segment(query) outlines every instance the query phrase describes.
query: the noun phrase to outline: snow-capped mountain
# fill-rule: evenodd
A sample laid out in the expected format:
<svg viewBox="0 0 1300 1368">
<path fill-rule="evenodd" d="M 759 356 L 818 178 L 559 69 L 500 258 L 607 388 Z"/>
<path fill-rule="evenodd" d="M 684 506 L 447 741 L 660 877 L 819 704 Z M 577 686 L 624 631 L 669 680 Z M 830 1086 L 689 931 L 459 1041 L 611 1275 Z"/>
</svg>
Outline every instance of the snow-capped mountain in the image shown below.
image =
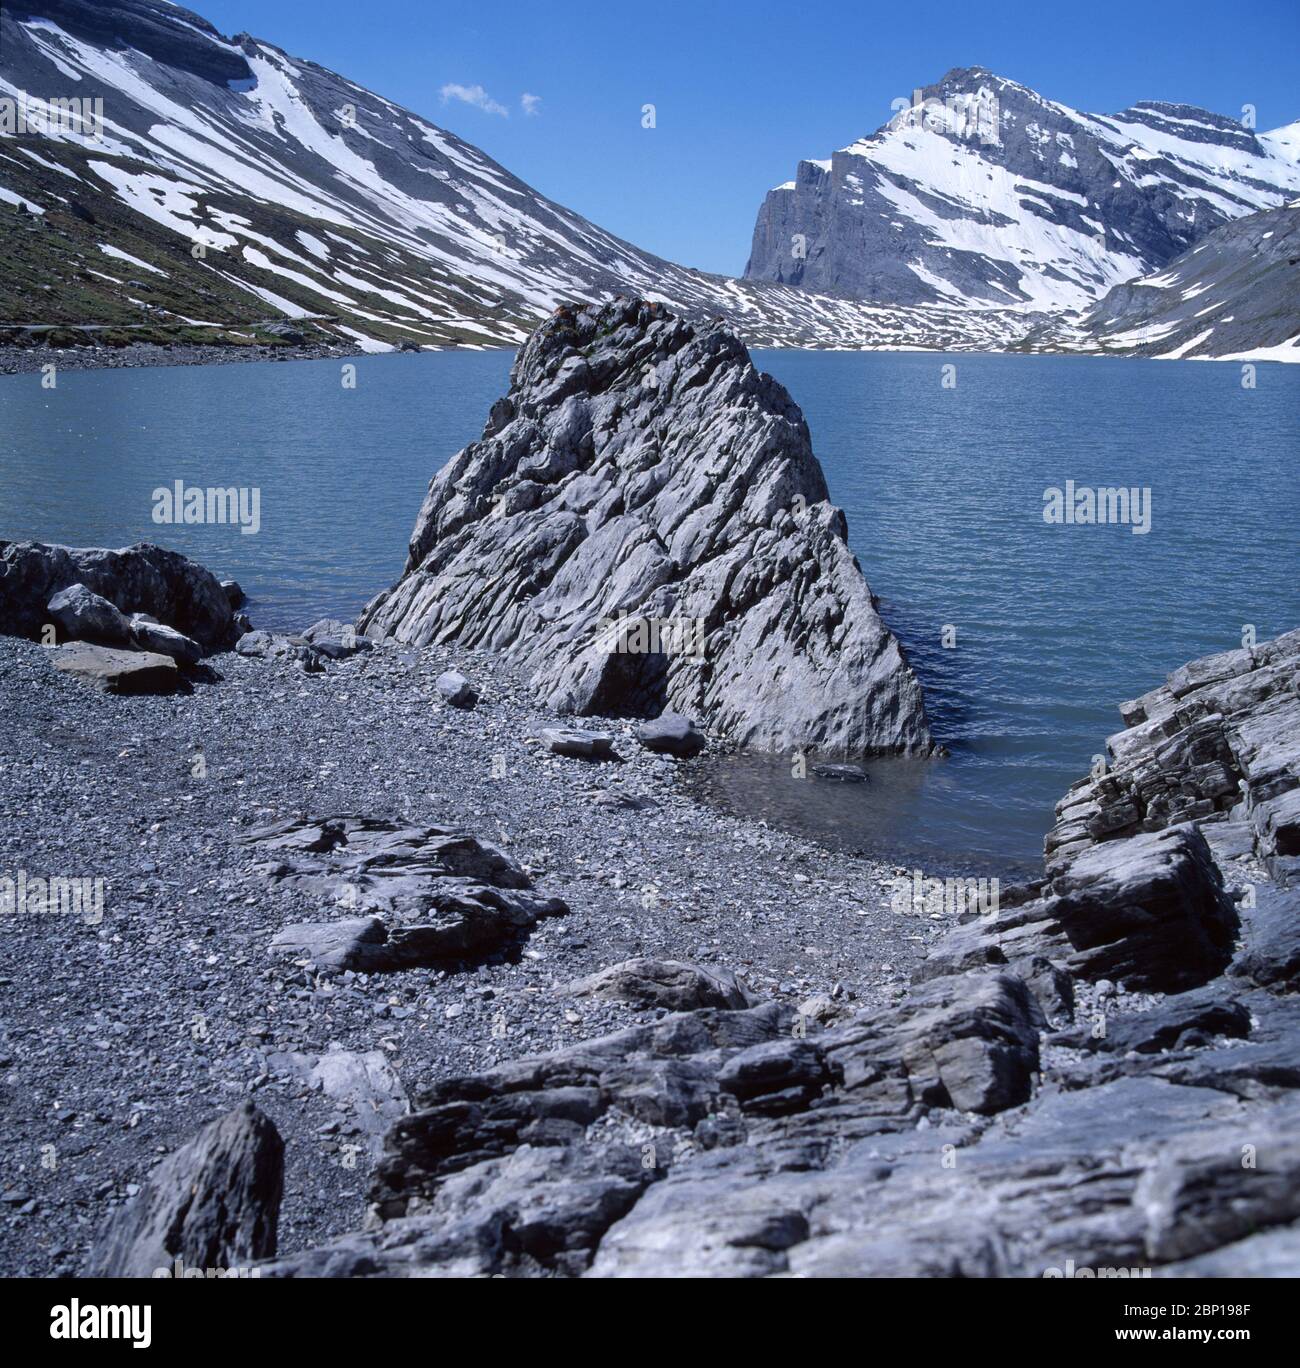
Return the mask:
<svg viewBox="0 0 1300 1368">
<path fill-rule="evenodd" d="M 1157 357 L 1163 359 L 1211 359 L 1300 361 L 1300 199 L 1283 208 L 1260 211 L 1215 228 L 1194 247 L 1158 271 L 1115 287 L 1098 303 L 1080 316 L 1055 319 L 1030 333 L 1025 348 Z"/>
<path fill-rule="evenodd" d="M 1033 310 L 1085 309 L 1115 285 L 1164 266 L 1225 222 L 1283 204 L 1300 192 L 1300 123 L 1265 134 L 1195 107 L 1146 101 L 1116 115 L 1084 114 L 980 68 L 953 70 L 874 133 L 825 159 L 800 162 L 795 179 L 770 191 L 758 215 L 746 276 L 886 304 L 938 303 Z"/>
<path fill-rule="evenodd" d="M 689 317 L 722 316 L 752 344 L 990 348 L 1009 336 L 1011 322 L 961 309 L 877 307 L 764 282 L 739 282 L 673 265 L 622 241 L 541 195 L 472 145 L 345 78 L 246 35 L 226 39 L 201 17 L 163 0 L 4 0 L 0 20 L 0 249 L 9 265 L 0 274 L 0 322 L 189 330 L 187 341 L 224 327 L 223 340 L 254 337 L 267 322 L 325 331 L 361 347 L 515 344 L 558 303 L 633 293 L 667 302 Z M 59 117 L 71 99 L 85 117 Z"/>
</svg>

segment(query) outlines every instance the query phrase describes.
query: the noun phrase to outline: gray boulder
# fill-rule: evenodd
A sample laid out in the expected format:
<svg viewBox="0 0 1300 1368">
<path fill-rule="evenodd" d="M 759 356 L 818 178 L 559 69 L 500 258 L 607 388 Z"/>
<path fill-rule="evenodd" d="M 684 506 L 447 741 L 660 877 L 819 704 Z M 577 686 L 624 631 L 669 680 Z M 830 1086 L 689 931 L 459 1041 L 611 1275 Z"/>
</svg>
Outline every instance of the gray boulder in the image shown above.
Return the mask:
<svg viewBox="0 0 1300 1368">
<path fill-rule="evenodd" d="M 208 570 L 179 554 L 145 542 L 120 550 L 73 548 L 38 543 L 0 541 L 0 632 L 38 639 L 49 618 L 47 605 L 57 593 L 78 584 L 111 603 L 124 615 L 143 613 L 198 642 L 206 654 L 230 648 L 236 636 L 231 605 L 224 588 Z"/>
<path fill-rule="evenodd" d="M 436 681 L 436 689 L 446 702 L 452 706 L 465 709 L 473 708 L 477 702 L 477 695 L 467 678 L 457 671 L 446 671 L 439 675 Z"/>
<path fill-rule="evenodd" d="M 590 996 L 621 999 L 640 1007 L 663 1007 L 675 1012 L 710 1007 L 740 1009 L 749 1004 L 732 973 L 680 961 L 634 958 L 617 964 L 566 985 L 558 990 L 566 996 L 581 997 Z"/>
<path fill-rule="evenodd" d="M 310 644 L 317 653 L 331 659 L 342 659 L 374 649 L 374 643 L 372 639 L 357 632 L 354 626 L 335 619 L 321 619 L 308 627 L 295 639 Z"/>
<path fill-rule="evenodd" d="M 178 1260 L 188 1269 L 232 1269 L 275 1255 L 279 1208 L 283 1187 L 284 1145 L 273 1123 L 249 1101 L 198 1132 L 196 1138 L 164 1160 L 153 1172 L 137 1197 L 110 1221 L 91 1254 L 87 1276 L 152 1278 L 159 1269 L 173 1270 Z"/>
<path fill-rule="evenodd" d="M 132 619 L 130 626 L 132 643 L 141 650 L 169 656 L 181 664 L 197 664 L 203 657 L 203 651 L 197 642 L 170 627 L 150 620 L 137 613 Z"/>
<path fill-rule="evenodd" d="M 515 360 L 509 394 L 494 404 L 481 440 L 462 450 L 434 477 L 415 526 L 404 577 L 363 611 L 360 629 L 418 645 L 455 641 L 498 651 L 525 666 L 545 706 L 567 713 L 655 717 L 667 709 L 698 718 L 713 732 L 758 749 L 812 748 L 829 754 L 928 753 L 933 746 L 918 685 L 847 545 L 845 517 L 832 504 L 801 413 L 780 384 L 755 370 L 742 344 L 722 330 L 698 332 L 657 305 L 619 299 L 608 305 L 559 310 L 532 335 Z"/>
<path fill-rule="evenodd" d="M 128 646 L 132 640 L 132 623 L 112 603 L 89 590 L 84 584 L 76 583 L 52 596 L 47 605 L 48 618 L 57 625 L 64 638 L 113 646 Z"/>
<path fill-rule="evenodd" d="M 1061 928 L 1073 948 L 1068 968 L 1085 978 L 1117 980 L 1132 989 L 1175 992 L 1203 984 L 1223 971 L 1229 963 L 1238 926 L 1238 916 L 1203 836 L 1194 825 L 1188 824 L 1095 846 L 1081 854 L 1054 880 L 1044 909 Z"/>
<path fill-rule="evenodd" d="M 692 757 L 705 749 L 706 740 L 693 721 L 677 713 L 665 712 L 655 719 L 639 725 L 635 732 L 637 739 L 646 749 L 669 754 L 682 758 Z"/>
</svg>

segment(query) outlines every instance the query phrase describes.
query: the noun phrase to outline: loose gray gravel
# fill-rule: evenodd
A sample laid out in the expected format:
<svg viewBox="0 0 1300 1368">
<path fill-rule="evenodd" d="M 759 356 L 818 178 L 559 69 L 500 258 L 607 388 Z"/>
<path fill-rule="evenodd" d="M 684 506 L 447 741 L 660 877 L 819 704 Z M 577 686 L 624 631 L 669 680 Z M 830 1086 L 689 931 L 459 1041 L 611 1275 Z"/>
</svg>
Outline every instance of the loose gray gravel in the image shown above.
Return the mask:
<svg viewBox="0 0 1300 1368">
<path fill-rule="evenodd" d="M 0 875 L 104 877 L 106 906 L 99 926 L 65 915 L 13 916 L 0 943 L 0 1100 L 6 1144 L 0 1190 L 0 1274 L 74 1274 L 107 1213 L 137 1191 L 152 1165 L 249 1092 L 279 1127 L 288 1148 L 280 1247 L 287 1253 L 360 1225 L 371 1160 L 357 1116 L 266 1062 L 277 1051 L 382 1050 L 410 1093 L 433 1081 L 606 1033 L 655 1015 L 618 1002 L 560 996 L 555 987 L 634 955 L 681 959 L 733 969 L 752 994 L 798 1003 L 820 993 L 860 1008 L 895 1001 L 929 938 L 947 928 L 889 910 L 891 865 L 843 853 L 704 806 L 686 793 L 686 763 L 642 750 L 625 720 L 584 721 L 614 734 L 621 763 L 555 757 L 534 737 L 561 720 L 541 712 L 510 669 L 463 650 L 382 648 L 305 675 L 294 663 L 223 655 L 211 661 L 222 678 L 183 697 L 104 696 L 54 672 L 42 646 L 0 636 Z M 314 982 L 300 966 L 268 958 L 267 944 L 283 925 L 330 916 L 303 894 L 268 885 L 236 838 L 249 827 L 294 814 L 350 814 L 454 825 L 505 847 L 530 870 L 540 891 L 566 899 L 571 912 L 539 923 L 518 957 L 454 972 L 424 970 Z M 439 673 L 459 668 L 480 694 L 473 711 L 447 706 L 435 687 Z M 618 805 L 608 795 L 653 800 L 650 808 Z"/>
</svg>

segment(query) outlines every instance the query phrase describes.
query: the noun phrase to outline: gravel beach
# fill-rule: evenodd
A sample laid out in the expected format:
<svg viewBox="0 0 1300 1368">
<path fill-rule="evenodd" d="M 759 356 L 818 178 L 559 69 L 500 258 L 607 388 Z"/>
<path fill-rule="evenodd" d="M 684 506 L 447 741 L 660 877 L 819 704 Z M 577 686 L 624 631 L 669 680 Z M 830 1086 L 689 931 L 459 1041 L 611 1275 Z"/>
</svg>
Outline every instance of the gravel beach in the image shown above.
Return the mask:
<svg viewBox="0 0 1300 1368">
<path fill-rule="evenodd" d="M 797 1004 L 822 993 L 858 1010 L 894 1003 L 940 922 L 900 917 L 889 908 L 893 866 L 838 853 L 756 823 L 722 815 L 692 800 L 683 781 L 690 764 L 643 750 L 625 721 L 586 720 L 615 734 L 618 760 L 600 763 L 552 756 L 535 737 L 557 719 L 543 712 L 507 665 L 458 649 L 381 647 L 308 675 L 289 659 L 213 658 L 220 679 L 173 698 L 102 695 L 55 673 L 42 646 L 0 636 L 0 775 L 7 819 L 0 833 L 0 873 L 105 879 L 102 922 L 54 914 L 13 918 L 0 950 L 4 1010 L 0 1062 L 9 1157 L 0 1194 L 0 1273 L 73 1274 L 111 1210 L 134 1195 L 160 1158 L 250 1093 L 283 1134 L 288 1152 L 279 1248 L 285 1255 L 360 1224 L 374 1147 L 364 1104 L 334 1099 L 286 1069 L 281 1056 L 381 1051 L 407 1090 L 600 1035 L 664 1013 L 555 991 L 574 979 L 639 954 L 734 971 L 753 997 Z M 250 828 L 302 812 L 317 817 L 356 815 L 455 827 L 500 846 L 526 867 L 540 893 L 565 899 L 569 913 L 539 921 L 520 951 L 478 965 L 313 979 L 296 963 L 268 956 L 268 942 L 286 924 L 339 916 L 306 894 L 270 884 L 238 838 Z M 434 682 L 450 666 L 464 671 L 480 695 L 473 711 L 445 705 Z"/>
</svg>

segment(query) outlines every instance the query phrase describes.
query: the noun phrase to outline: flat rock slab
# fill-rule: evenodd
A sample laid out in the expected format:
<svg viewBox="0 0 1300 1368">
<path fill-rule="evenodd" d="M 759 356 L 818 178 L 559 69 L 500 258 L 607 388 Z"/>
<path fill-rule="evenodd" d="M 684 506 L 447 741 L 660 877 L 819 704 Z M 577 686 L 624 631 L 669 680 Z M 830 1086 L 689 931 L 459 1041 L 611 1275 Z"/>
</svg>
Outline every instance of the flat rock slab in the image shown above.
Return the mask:
<svg viewBox="0 0 1300 1368">
<path fill-rule="evenodd" d="M 1106 1016 L 1104 1036 L 1089 1028 L 1057 1034 L 1052 1042 L 1092 1052 L 1136 1053 L 1155 1053 L 1178 1048 L 1193 1040 L 1200 1044 L 1215 1036 L 1244 1039 L 1251 1031 L 1251 1014 L 1243 1004 L 1222 994 L 1202 990 L 1174 996 L 1148 1011 L 1122 1016 Z"/>
<path fill-rule="evenodd" d="M 409 1101 L 400 1079 L 382 1049 L 360 1052 L 334 1047 L 321 1055 L 293 1052 L 274 1053 L 267 1057 L 268 1067 L 278 1073 L 297 1078 L 323 1093 L 350 1113 L 360 1127 L 372 1140 L 372 1152 L 379 1152 L 378 1140 L 395 1121 L 410 1111 Z"/>
<path fill-rule="evenodd" d="M 275 1255 L 279 1208 L 283 1187 L 284 1145 L 273 1123 L 250 1102 L 206 1126 L 194 1139 L 160 1163 L 132 1203 L 110 1219 L 93 1252 L 87 1274 L 92 1277 L 151 1278 L 160 1269 L 172 1269 L 177 1260 L 194 1269 L 232 1268 Z"/>
<path fill-rule="evenodd" d="M 301 923 L 285 928 L 271 942 L 272 953 L 306 959 L 323 969 L 374 972 L 476 959 L 518 944 L 539 918 L 567 912 L 565 902 L 536 893 L 523 869 L 500 849 L 452 829 L 434 826 L 405 826 L 375 818 L 291 818 L 247 833 L 241 842 L 265 858 L 255 868 L 272 881 L 302 890 L 355 915 L 342 919 Z"/>
<path fill-rule="evenodd" d="M 617 964 L 563 986 L 557 991 L 567 996 L 591 996 L 624 1000 L 640 1007 L 663 1007 L 675 1012 L 710 1007 L 740 1009 L 749 1004 L 733 973 L 681 961 L 635 958 Z"/>
<path fill-rule="evenodd" d="M 1230 969 L 1231 973 L 1278 992 L 1294 992 L 1300 989 L 1300 886 L 1279 888 L 1271 884 L 1259 884 L 1256 888 L 1257 907 L 1242 912 L 1244 926 L 1243 947 Z"/>
<path fill-rule="evenodd" d="M 613 749 L 613 736 L 607 733 L 590 731 L 574 728 L 545 728 L 540 734 L 542 740 L 554 754 L 576 758 L 599 760 L 616 758 Z"/>
<path fill-rule="evenodd" d="M 78 641 L 55 648 L 52 659 L 54 668 L 101 691 L 116 694 L 174 694 L 189 687 L 171 657 L 153 652 L 121 650 Z"/>
</svg>

